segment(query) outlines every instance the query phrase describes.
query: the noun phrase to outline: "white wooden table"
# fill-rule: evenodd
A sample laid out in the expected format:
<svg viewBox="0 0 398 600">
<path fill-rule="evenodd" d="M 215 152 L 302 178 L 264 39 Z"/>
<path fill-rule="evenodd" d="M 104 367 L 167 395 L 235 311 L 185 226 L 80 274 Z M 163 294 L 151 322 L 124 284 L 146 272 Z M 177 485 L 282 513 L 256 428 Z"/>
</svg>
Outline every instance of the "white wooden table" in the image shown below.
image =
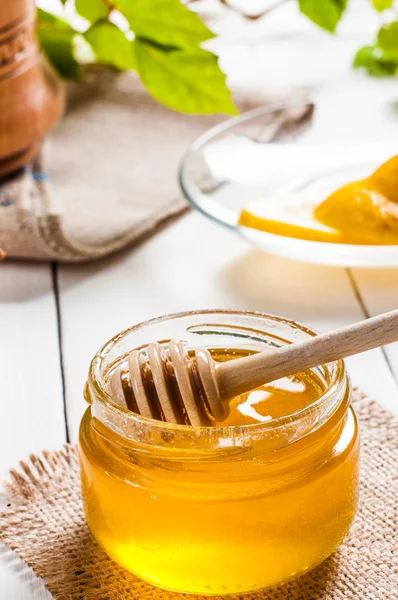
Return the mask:
<svg viewBox="0 0 398 600">
<path fill-rule="evenodd" d="M 355 270 L 307 265 L 271 256 L 252 249 L 230 232 L 222 229 L 192 212 L 137 248 L 96 264 L 81 266 L 67 266 L 6 261 L 0 268 L 0 472 L 3 477 L 9 468 L 32 452 L 58 448 L 66 441 L 75 442 L 84 405 L 82 391 L 90 359 L 101 344 L 119 331 L 139 321 L 170 312 L 199 308 L 235 308 L 259 310 L 291 317 L 325 331 L 398 306 L 398 270 Z M 313 89 L 318 107 L 316 129 L 319 140 L 332 135 L 336 113 L 347 123 L 346 140 L 391 141 L 398 139 L 398 89 L 395 81 L 372 80 L 350 72 L 350 59 L 354 49 L 371 39 L 374 25 L 363 3 L 359 0 L 337 40 L 318 31 L 297 14 L 295 4 L 289 4 L 262 25 L 255 25 L 247 40 L 248 28 L 237 36 L 232 28 L 226 32 L 224 63 L 234 78 L 276 83 L 281 88 L 289 84 Z M 385 406 L 398 414 L 398 344 L 347 360 L 353 382 Z M 18 575 L 5 557 L 0 557 L 0 598 L 7 600 L 26 600 L 51 598 L 41 582 L 28 574 Z M 200 261 L 194 249 L 204 241 L 205 259 Z M 353 114 L 357 121 L 366 124 L 366 131 L 352 128 Z"/>
</svg>

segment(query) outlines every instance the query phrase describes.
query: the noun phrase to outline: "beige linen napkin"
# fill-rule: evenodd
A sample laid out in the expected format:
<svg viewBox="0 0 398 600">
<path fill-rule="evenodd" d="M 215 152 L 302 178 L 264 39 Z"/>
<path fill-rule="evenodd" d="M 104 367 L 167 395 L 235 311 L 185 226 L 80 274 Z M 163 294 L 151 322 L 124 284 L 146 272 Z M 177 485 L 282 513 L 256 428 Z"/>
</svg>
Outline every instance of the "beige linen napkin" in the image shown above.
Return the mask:
<svg viewBox="0 0 398 600">
<path fill-rule="evenodd" d="M 85 83 L 73 85 L 69 90 L 68 113 L 46 143 L 40 156 L 29 168 L 0 184 L 0 247 L 11 257 L 46 260 L 83 261 L 99 258 L 133 243 L 187 209 L 177 184 L 177 169 L 183 153 L 195 138 L 222 118 L 183 115 L 169 110 L 150 97 L 134 74 L 95 69 L 87 72 Z M 269 126 L 262 134 L 262 141 L 277 139 L 286 132 L 298 130 L 310 122 L 312 107 L 284 109 L 270 119 Z M 248 92 L 236 96 L 237 103 L 243 111 L 267 102 L 262 93 Z"/>
</svg>

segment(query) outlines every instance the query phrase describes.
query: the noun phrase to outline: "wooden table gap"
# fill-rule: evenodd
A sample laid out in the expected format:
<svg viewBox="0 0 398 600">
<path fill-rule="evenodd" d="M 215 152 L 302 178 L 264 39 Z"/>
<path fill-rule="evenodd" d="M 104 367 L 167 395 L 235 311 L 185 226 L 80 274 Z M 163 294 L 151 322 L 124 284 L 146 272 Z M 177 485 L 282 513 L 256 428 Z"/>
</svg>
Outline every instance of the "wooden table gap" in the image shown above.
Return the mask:
<svg viewBox="0 0 398 600">
<path fill-rule="evenodd" d="M 365 300 L 361 292 L 360 287 L 351 268 L 347 268 L 346 271 L 354 293 L 359 305 L 363 312 L 365 318 L 369 318 L 376 315 L 373 311 L 373 314 L 368 308 Z M 390 359 L 389 355 L 384 346 L 380 348 L 383 356 L 387 366 L 396 384 L 398 393 L 398 379 L 397 374 Z M 382 310 L 379 312 L 387 312 L 388 308 L 384 311 Z"/>
<path fill-rule="evenodd" d="M 57 329 L 59 352 L 59 357 L 62 393 L 64 418 L 65 424 L 65 434 L 67 443 L 70 443 L 70 436 L 66 400 L 66 388 L 62 339 L 62 326 L 61 311 L 59 287 L 59 281 L 58 264 L 55 262 L 51 262 L 51 268 L 52 286 L 54 294 L 56 311 Z"/>
</svg>

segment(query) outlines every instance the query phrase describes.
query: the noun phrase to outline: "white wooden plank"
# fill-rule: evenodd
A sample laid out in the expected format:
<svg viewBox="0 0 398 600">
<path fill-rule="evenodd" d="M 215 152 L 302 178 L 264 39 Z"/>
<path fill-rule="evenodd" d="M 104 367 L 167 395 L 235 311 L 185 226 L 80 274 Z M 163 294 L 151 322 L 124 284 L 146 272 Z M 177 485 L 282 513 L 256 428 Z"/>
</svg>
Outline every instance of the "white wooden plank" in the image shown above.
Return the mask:
<svg viewBox="0 0 398 600">
<path fill-rule="evenodd" d="M 1 441 L 0 464 L 0 476 L 4 476 L 8 469 L 30 453 L 46 449 L 58 448 L 65 440 L 65 430 L 55 300 L 52 285 L 50 266 L 5 261 L 0 267 L 0 395 L 0 437 Z"/>
<path fill-rule="evenodd" d="M 360 297 L 368 314 L 372 316 L 384 312 L 398 308 L 398 269 L 353 269 L 352 274 Z M 392 370 L 397 381 L 398 381 L 398 342 L 385 347 L 385 351 Z M 398 395 L 392 400 L 398 411 Z"/>
<path fill-rule="evenodd" d="M 65 429 L 55 299 L 52 288 L 51 267 L 46 265 L 6 262 L 0 265 L 0 341 L 0 437 L 1 441 L 0 464 L 0 477 L 3 478 L 10 467 L 16 466 L 19 460 L 25 458 L 32 452 L 38 452 L 44 448 L 59 448 L 65 441 Z M 51 597 L 40 580 L 18 559 L 8 551 L 0 547 L 0 597 L 9 600 L 46 600 Z"/>
<path fill-rule="evenodd" d="M 140 321 L 163 314 L 182 310 L 210 308 L 236 308 L 263 311 L 290 317 L 323 331 L 362 319 L 363 314 L 344 269 L 307 265 L 272 256 L 250 248 L 235 235 L 206 220 L 198 214 L 189 214 L 138 248 L 100 264 L 94 264 L 85 268 L 74 266 L 60 266 L 60 284 L 64 361 L 68 410 L 73 440 L 77 437 L 78 424 L 84 407 L 82 391 L 91 357 L 104 342 L 119 331 Z M 396 393 L 396 386 L 379 349 L 350 360 L 352 379 L 380 402 Z"/>
<path fill-rule="evenodd" d="M 46 589 L 42 580 L 36 577 L 33 571 L 26 566 L 15 554 L 0 545 L 0 597 L 5 600 L 51 600 L 53 597 Z"/>
</svg>

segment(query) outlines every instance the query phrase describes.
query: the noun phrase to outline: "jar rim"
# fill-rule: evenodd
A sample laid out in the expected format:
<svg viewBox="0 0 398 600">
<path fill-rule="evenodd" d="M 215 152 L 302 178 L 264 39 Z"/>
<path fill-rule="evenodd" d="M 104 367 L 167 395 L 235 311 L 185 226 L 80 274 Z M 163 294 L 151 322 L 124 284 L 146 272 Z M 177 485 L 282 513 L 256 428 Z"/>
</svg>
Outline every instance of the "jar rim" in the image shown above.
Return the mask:
<svg viewBox="0 0 398 600">
<path fill-rule="evenodd" d="M 86 400 L 95 407 L 94 415 L 125 438 L 125 429 L 132 426 L 140 431 L 146 430 L 156 434 L 159 439 L 168 433 L 196 438 L 203 436 L 212 439 L 223 439 L 225 443 L 230 438 L 260 437 L 272 431 L 283 431 L 287 426 L 306 422 L 312 416 L 323 413 L 323 421 L 318 423 L 317 428 L 337 410 L 344 396 L 349 380 L 343 359 L 322 366 L 331 374 L 330 383 L 322 394 L 311 404 L 288 415 L 273 418 L 265 422 L 245 425 L 213 426 L 194 426 L 169 423 L 141 416 L 115 403 L 107 388 L 107 383 L 103 367 L 104 362 L 108 354 L 126 335 L 166 321 L 172 321 L 179 318 L 203 316 L 215 316 L 248 317 L 281 323 L 290 327 L 298 329 L 311 336 L 316 336 L 318 332 L 293 320 L 262 312 L 223 309 L 219 310 L 207 309 L 168 314 L 139 323 L 119 333 L 101 347 L 92 360 L 85 392 Z"/>
</svg>

